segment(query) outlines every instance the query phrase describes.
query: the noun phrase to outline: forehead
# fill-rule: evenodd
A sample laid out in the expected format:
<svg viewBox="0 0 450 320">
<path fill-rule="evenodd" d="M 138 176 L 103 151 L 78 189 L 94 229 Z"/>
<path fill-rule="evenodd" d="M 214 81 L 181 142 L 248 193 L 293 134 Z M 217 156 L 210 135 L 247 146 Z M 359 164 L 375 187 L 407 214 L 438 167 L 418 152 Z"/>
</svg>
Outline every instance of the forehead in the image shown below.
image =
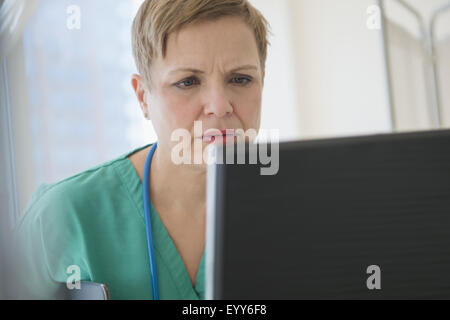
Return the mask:
<svg viewBox="0 0 450 320">
<path fill-rule="evenodd" d="M 219 63 L 223 68 L 231 68 L 238 65 L 249 64 L 256 64 L 259 68 L 259 58 L 256 40 L 253 32 L 241 18 L 237 17 L 226 17 L 211 21 L 204 21 L 189 25 L 176 32 L 171 33 L 167 40 L 166 54 L 165 58 L 160 60 L 160 66 L 164 68 L 184 67 L 188 66 L 202 69 L 206 69 L 215 63 Z"/>
</svg>

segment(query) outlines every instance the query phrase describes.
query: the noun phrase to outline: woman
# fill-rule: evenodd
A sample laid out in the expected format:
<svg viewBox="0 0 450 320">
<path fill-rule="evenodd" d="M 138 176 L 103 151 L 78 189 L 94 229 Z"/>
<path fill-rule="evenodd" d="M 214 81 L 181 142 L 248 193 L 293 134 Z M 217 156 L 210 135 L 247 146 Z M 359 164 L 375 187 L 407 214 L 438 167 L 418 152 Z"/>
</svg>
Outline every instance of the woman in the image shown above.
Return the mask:
<svg viewBox="0 0 450 320">
<path fill-rule="evenodd" d="M 177 142 L 171 139 L 173 133 L 180 129 L 191 133 L 191 148 L 199 138 L 204 148 L 210 141 L 212 129 L 259 129 L 262 91 L 264 81 L 268 26 L 267 21 L 247 0 L 146 0 L 139 9 L 132 28 L 133 52 L 139 74 L 132 75 L 132 84 L 144 116 L 151 120 L 158 137 L 157 146 L 149 145 L 130 152 L 118 158 L 51 185 L 41 185 L 35 192 L 17 229 L 21 248 L 20 294 L 33 298 L 51 298 L 57 292 L 57 284 L 82 280 L 107 284 L 112 299 L 153 299 L 148 249 L 145 230 L 142 185 L 145 163 L 151 147 L 156 147 L 150 160 L 149 187 L 151 227 L 160 299 L 204 299 L 205 201 L 206 163 L 177 165 L 173 160 L 172 152 Z M 201 135 L 195 134 L 194 123 L 202 123 Z"/>
</svg>

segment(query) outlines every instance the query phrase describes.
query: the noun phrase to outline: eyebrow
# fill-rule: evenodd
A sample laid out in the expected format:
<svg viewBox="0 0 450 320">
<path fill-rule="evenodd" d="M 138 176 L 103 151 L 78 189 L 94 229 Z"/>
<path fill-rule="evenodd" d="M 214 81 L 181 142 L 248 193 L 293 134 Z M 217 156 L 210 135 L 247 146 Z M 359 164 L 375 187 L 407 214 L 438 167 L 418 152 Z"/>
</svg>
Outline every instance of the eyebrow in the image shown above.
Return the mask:
<svg viewBox="0 0 450 320">
<path fill-rule="evenodd" d="M 169 72 L 169 74 L 175 73 L 176 72 L 180 72 L 182 71 L 195 73 L 199 74 L 203 74 L 204 72 L 204 71 L 193 68 L 183 68 L 185 67 L 181 68 L 175 69 Z M 241 70 L 250 69 L 254 70 L 258 70 L 256 66 L 252 65 L 244 65 L 233 69 L 228 72 L 231 73 Z"/>
</svg>

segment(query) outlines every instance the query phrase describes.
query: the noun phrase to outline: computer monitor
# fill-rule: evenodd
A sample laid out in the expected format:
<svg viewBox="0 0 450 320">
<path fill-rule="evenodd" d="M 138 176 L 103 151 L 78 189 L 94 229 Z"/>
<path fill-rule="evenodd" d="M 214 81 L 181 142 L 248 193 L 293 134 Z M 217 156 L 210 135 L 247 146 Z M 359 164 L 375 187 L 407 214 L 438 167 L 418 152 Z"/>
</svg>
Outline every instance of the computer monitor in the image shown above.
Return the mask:
<svg viewBox="0 0 450 320">
<path fill-rule="evenodd" d="M 450 298 L 450 129 L 418 132 L 289 142 L 279 143 L 279 169 L 276 175 L 261 175 L 262 164 L 209 164 L 207 175 L 206 299 L 405 299 Z M 247 145 L 245 154 L 247 160 L 253 152 Z"/>
</svg>

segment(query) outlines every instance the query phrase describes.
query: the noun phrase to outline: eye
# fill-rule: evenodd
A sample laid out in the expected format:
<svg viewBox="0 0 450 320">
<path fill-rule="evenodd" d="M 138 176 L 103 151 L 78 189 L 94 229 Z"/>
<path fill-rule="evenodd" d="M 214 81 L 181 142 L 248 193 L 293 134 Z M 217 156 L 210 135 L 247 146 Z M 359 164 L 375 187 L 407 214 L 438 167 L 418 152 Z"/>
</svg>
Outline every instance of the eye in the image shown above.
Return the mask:
<svg viewBox="0 0 450 320">
<path fill-rule="evenodd" d="M 195 78 L 195 77 L 192 77 L 185 79 L 175 84 L 175 86 L 181 89 L 185 89 L 191 87 L 195 84 L 198 84 L 198 79 Z"/>
<path fill-rule="evenodd" d="M 236 81 L 234 83 L 242 85 L 244 85 L 244 86 L 248 84 L 252 81 L 252 79 L 251 77 L 243 76 L 238 76 L 231 79 Z"/>
</svg>

